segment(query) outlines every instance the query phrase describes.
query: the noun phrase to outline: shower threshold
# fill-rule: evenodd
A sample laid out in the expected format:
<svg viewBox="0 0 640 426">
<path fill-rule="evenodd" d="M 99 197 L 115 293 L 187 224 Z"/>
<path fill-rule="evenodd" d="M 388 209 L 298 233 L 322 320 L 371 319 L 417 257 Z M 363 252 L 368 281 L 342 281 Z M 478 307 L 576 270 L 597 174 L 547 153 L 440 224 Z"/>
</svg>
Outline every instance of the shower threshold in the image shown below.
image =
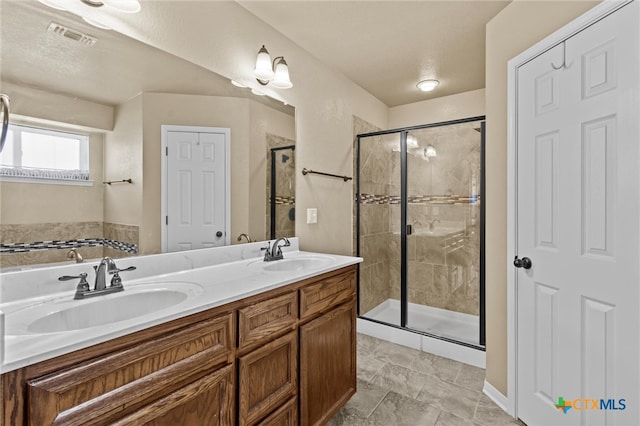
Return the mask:
<svg viewBox="0 0 640 426">
<path fill-rule="evenodd" d="M 479 345 L 479 320 L 478 316 L 417 304 L 409 303 L 407 327 L 419 331 L 465 343 Z M 360 316 L 400 327 L 400 301 L 396 299 L 388 299 Z"/>
</svg>

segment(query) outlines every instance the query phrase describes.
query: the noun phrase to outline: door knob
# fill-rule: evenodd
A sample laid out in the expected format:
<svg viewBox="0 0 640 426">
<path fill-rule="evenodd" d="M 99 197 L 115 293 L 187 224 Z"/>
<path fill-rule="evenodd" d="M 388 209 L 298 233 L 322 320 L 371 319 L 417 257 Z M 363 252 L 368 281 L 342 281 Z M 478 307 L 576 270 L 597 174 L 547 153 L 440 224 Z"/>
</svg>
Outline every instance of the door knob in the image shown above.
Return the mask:
<svg viewBox="0 0 640 426">
<path fill-rule="evenodd" d="M 217 231 L 216 236 L 217 237 L 219 238 L 223 236 L 223 233 L 221 231 Z"/>
<path fill-rule="evenodd" d="M 518 258 L 518 256 L 515 256 L 513 263 L 516 268 L 523 268 L 528 270 L 532 267 L 532 263 L 530 259 L 528 257 L 524 257 L 521 259 Z"/>
</svg>

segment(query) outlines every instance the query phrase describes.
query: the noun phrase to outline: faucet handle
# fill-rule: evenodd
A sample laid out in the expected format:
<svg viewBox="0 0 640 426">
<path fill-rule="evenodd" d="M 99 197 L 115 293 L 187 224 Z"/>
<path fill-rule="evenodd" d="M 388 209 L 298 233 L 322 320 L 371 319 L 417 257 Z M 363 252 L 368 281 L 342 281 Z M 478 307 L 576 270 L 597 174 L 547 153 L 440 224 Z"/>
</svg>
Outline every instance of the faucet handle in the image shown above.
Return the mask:
<svg viewBox="0 0 640 426">
<path fill-rule="evenodd" d="M 118 274 L 119 272 L 123 272 L 132 271 L 138 269 L 134 266 L 132 266 L 125 268 L 121 269 L 117 268 L 108 272 L 111 274 Z"/>
<path fill-rule="evenodd" d="M 86 282 L 87 273 L 81 273 L 80 275 L 76 276 L 71 276 L 67 275 L 59 277 L 58 280 L 61 281 L 66 281 L 74 279 L 80 279 L 82 284 L 83 281 Z"/>
<path fill-rule="evenodd" d="M 57 279 L 60 281 L 66 281 L 74 279 L 81 279 L 76 288 L 76 293 L 73 299 L 79 299 L 83 298 L 85 293 L 90 291 L 89 285 L 86 279 L 88 274 L 86 273 L 82 273 L 77 276 L 62 276 Z"/>
<path fill-rule="evenodd" d="M 113 271 L 109 273 L 114 275 L 111 280 L 111 287 L 122 287 L 122 280 L 120 276 L 119 275 L 120 272 L 124 272 L 136 270 L 137 269 L 135 266 L 131 266 L 123 269 L 119 269 L 117 268 Z"/>
</svg>

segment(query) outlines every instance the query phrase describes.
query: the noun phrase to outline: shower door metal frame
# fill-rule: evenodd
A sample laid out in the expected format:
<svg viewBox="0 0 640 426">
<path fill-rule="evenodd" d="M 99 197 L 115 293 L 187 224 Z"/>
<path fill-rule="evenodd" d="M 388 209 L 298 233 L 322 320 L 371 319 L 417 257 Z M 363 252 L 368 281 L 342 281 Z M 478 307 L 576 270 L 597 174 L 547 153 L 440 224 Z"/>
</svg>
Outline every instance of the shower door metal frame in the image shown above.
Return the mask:
<svg viewBox="0 0 640 426">
<path fill-rule="evenodd" d="M 295 144 L 286 146 L 270 148 L 271 153 L 271 157 L 270 184 L 271 182 L 270 191 L 270 228 L 269 233 L 272 240 L 276 238 L 276 178 L 276 152 L 283 150 L 291 150 L 295 152 Z"/>
<path fill-rule="evenodd" d="M 386 322 L 361 316 L 360 307 L 360 275 L 358 267 L 357 304 L 357 312 L 358 318 L 413 332 L 441 340 L 480 350 L 485 351 L 486 326 L 485 321 L 485 209 L 486 202 L 485 179 L 485 149 L 486 115 L 460 119 L 366 133 L 356 135 L 356 143 L 355 180 L 356 188 L 354 200 L 356 205 L 356 256 L 361 257 L 360 241 L 361 225 L 360 217 L 361 151 L 361 138 L 384 136 L 396 134 L 400 134 L 400 179 L 401 183 L 400 206 L 401 263 L 400 270 L 400 326 Z M 480 270 L 479 285 L 479 344 L 470 343 L 408 327 L 408 263 L 407 259 L 408 247 L 407 233 L 408 229 L 408 205 L 407 136 L 410 131 L 467 123 L 477 121 L 481 122 L 480 173 L 481 178 L 480 189 L 481 193 L 480 204 L 480 242 L 479 265 Z"/>
</svg>

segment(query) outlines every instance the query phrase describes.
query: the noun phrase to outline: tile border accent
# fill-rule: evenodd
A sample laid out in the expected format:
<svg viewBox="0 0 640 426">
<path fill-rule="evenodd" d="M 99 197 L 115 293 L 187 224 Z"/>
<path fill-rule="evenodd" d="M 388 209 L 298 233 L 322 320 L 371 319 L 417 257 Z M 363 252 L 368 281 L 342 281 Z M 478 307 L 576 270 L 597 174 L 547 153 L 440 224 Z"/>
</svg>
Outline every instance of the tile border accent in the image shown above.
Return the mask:
<svg viewBox="0 0 640 426">
<path fill-rule="evenodd" d="M 407 201 L 411 204 L 425 204 L 423 203 L 436 204 L 459 205 L 466 204 L 474 204 L 480 201 L 481 197 L 479 195 L 475 197 L 459 195 L 418 195 L 416 196 L 409 196 Z M 400 204 L 400 196 L 394 195 L 383 195 L 362 193 L 360 196 L 361 198 L 361 204 Z"/>
<path fill-rule="evenodd" d="M 99 246 L 106 247 L 133 254 L 138 254 L 138 246 L 134 243 L 129 243 L 103 238 L 89 238 L 85 239 L 57 240 L 32 242 L 30 243 L 0 243 L 0 254 L 24 253 L 28 252 L 58 249 L 67 249 L 85 247 L 94 247 Z"/>
<path fill-rule="evenodd" d="M 293 196 L 282 196 L 276 195 L 275 200 L 276 205 L 295 205 L 295 197 Z M 270 203 L 271 199 L 269 196 L 269 201 Z"/>
</svg>

